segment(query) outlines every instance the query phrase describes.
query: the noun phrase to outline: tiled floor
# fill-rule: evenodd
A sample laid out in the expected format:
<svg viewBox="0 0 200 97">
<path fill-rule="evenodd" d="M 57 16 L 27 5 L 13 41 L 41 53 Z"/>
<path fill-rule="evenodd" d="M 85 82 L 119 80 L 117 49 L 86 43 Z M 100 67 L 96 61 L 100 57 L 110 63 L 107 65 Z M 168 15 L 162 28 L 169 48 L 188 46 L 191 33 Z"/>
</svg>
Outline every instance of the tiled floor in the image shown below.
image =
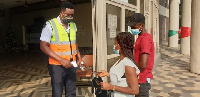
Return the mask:
<svg viewBox="0 0 200 97">
<path fill-rule="evenodd" d="M 23 52 L 25 53 L 9 54 L 1 54 L 0 57 L 1 58 L 0 65 L 0 97 L 51 97 L 50 79 L 47 68 L 47 57 L 41 52 Z M 156 64 L 154 70 L 153 69 L 154 78 L 151 82 L 152 86 L 150 93 L 150 97 L 200 97 L 200 75 L 195 74 L 189 72 L 189 56 L 185 55 L 181 55 L 177 49 L 173 49 L 162 45 L 161 50 L 161 54 L 162 54 L 160 62 Z M 76 88 L 77 97 L 91 97 L 91 87 L 83 86 Z M 108 62 L 113 62 L 112 60 L 108 60 Z"/>
<path fill-rule="evenodd" d="M 47 57 L 41 52 L 22 52 L 24 53 L 6 54 L 1 54 L 0 57 L 1 58 L 0 65 L 0 97 L 51 97 L 51 86 L 50 77 L 47 68 Z M 76 89 L 77 97 L 91 97 L 91 87 L 83 86 L 80 87 L 78 85 Z M 76 82 L 79 83 L 81 82 Z"/>
<path fill-rule="evenodd" d="M 188 55 L 184 55 L 180 54 L 179 50 L 177 49 L 170 48 L 166 46 L 162 46 L 161 49 L 161 59 L 159 63 L 156 67 L 153 72 L 154 76 L 154 78 L 151 82 L 152 86 L 150 94 L 151 97 L 200 97 L 200 75 L 199 75 L 189 72 L 190 67 L 189 69 L 190 60 Z"/>
</svg>

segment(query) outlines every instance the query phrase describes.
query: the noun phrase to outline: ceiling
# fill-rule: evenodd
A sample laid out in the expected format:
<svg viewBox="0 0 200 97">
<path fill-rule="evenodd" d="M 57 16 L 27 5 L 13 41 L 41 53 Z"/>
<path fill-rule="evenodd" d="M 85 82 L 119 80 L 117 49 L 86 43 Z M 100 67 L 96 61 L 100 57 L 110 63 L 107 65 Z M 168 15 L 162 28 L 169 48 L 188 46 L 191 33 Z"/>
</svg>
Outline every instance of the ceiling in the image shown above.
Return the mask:
<svg viewBox="0 0 200 97">
<path fill-rule="evenodd" d="M 27 1 L 27 4 L 35 3 L 38 2 L 45 1 L 47 0 L 0 0 L 0 10 L 4 10 L 10 8 L 19 6 L 23 6 L 25 3 L 25 1 Z"/>
</svg>

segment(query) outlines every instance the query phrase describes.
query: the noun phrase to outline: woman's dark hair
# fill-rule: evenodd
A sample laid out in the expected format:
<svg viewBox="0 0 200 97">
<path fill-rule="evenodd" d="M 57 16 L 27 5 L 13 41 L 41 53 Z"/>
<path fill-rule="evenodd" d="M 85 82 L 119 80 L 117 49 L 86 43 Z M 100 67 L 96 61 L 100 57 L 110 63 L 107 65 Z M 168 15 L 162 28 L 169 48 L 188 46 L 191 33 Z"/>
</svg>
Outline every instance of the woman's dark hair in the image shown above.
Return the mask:
<svg viewBox="0 0 200 97">
<path fill-rule="evenodd" d="M 61 11 L 67 9 L 65 8 L 74 9 L 73 4 L 69 2 L 62 2 L 60 7 Z"/>
<path fill-rule="evenodd" d="M 125 57 L 127 57 L 133 61 L 133 48 L 134 40 L 133 35 L 129 32 L 123 32 L 119 33 L 116 37 L 116 39 L 121 48 L 121 50 Z"/>
</svg>

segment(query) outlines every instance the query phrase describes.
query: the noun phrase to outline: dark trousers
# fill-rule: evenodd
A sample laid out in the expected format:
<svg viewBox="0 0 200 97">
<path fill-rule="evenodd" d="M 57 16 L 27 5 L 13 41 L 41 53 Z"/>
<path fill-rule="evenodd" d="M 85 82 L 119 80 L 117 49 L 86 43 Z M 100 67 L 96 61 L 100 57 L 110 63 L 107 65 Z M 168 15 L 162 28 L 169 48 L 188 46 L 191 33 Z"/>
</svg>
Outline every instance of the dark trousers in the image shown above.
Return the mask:
<svg viewBox="0 0 200 97">
<path fill-rule="evenodd" d="M 52 93 L 52 97 L 62 97 L 63 89 L 64 86 L 65 88 L 65 97 L 76 97 L 76 68 L 72 67 L 68 68 L 65 68 L 61 65 L 48 65 L 48 67 L 49 73 L 51 77 Z"/>
<path fill-rule="evenodd" d="M 147 82 L 146 83 L 142 83 L 138 84 L 140 85 L 139 90 L 139 94 L 135 97 L 149 97 L 149 91 L 151 88 L 151 84 Z"/>
</svg>

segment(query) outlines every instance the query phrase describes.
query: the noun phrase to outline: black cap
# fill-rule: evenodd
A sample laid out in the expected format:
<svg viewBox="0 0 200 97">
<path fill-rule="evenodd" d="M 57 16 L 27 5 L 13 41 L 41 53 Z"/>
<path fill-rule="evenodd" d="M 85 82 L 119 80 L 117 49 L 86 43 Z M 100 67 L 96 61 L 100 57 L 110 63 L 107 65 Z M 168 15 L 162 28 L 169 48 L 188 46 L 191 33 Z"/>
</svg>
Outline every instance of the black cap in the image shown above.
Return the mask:
<svg viewBox="0 0 200 97">
<path fill-rule="evenodd" d="M 129 26 L 133 26 L 137 23 L 144 23 L 145 25 L 145 19 L 144 15 L 139 13 L 136 13 L 132 15 L 130 21 L 125 25 Z"/>
</svg>

